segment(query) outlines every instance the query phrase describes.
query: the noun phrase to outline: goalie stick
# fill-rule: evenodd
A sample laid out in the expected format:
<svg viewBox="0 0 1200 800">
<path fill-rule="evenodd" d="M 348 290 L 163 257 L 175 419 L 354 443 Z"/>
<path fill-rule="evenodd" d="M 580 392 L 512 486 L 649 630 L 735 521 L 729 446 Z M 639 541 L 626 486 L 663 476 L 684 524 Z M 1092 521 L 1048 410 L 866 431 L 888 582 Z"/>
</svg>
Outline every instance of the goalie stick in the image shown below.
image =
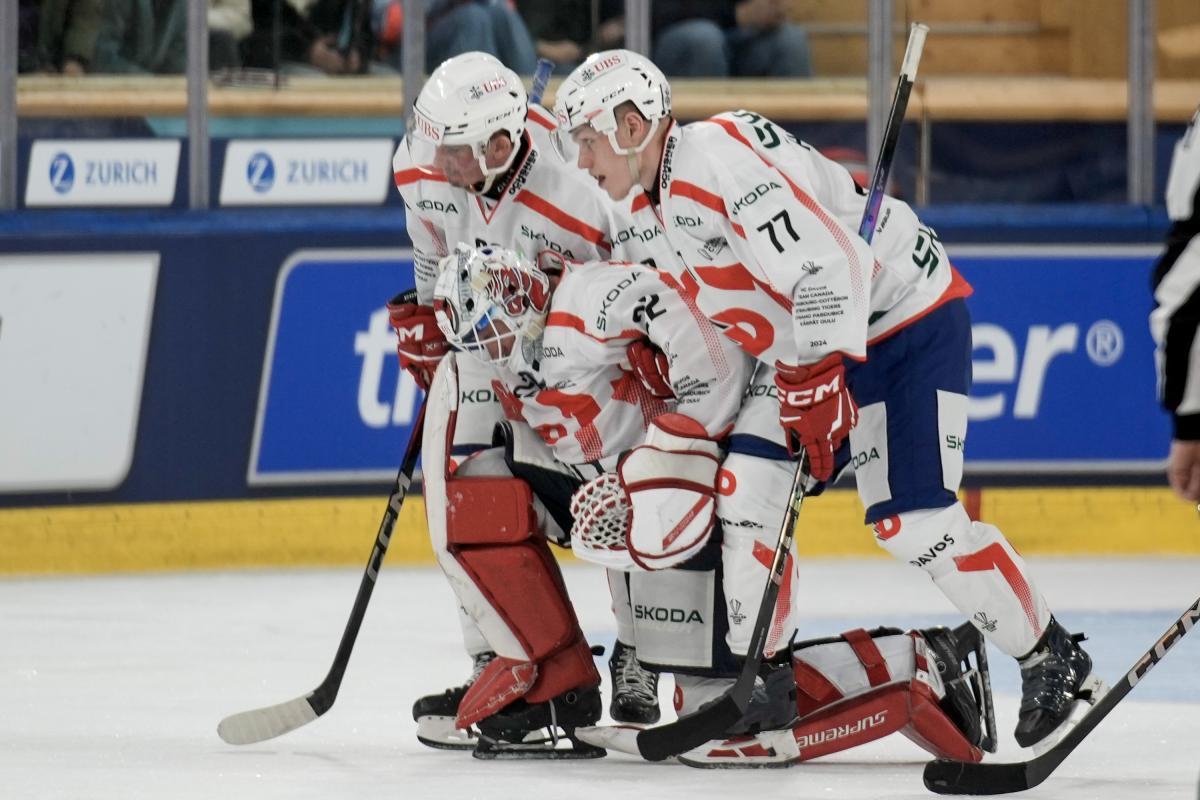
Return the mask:
<svg viewBox="0 0 1200 800">
<path fill-rule="evenodd" d="M 1042 754 L 1028 761 L 1008 763 L 968 763 L 939 758 L 927 764 L 923 775 L 925 786 L 937 794 L 995 795 L 1023 791 L 1041 784 L 1083 740 L 1169 651 L 1177 643 L 1200 621 L 1200 598 L 1181 614 L 1183 615 L 1134 664 L 1124 679 L 1111 688 L 1058 743 Z"/>
<path fill-rule="evenodd" d="M 220 738 L 228 744 L 239 745 L 251 744 L 280 736 L 313 721 L 331 708 L 335 701 L 385 555 L 398 514 L 407 494 L 420 450 L 427 399 L 422 402 L 412 429 L 409 441 L 391 493 L 347 623 L 332 664 L 325 678 L 314 690 L 303 696 L 278 704 L 237 713 L 223 719 L 216 729 Z"/>
<path fill-rule="evenodd" d="M 644 759 L 658 761 L 685 752 L 721 735 L 741 718 L 747 708 L 761 665 L 788 554 L 791 549 L 795 526 L 805 494 L 803 481 L 808 458 L 803 454 L 797 466 L 771 566 L 743 667 L 731 690 L 694 712 L 668 724 L 643 730 L 637 736 L 637 748 Z M 867 242 L 871 241 L 904 116 L 928 29 L 925 25 L 914 23 L 911 27 L 880 151 L 873 174 L 859 233 Z"/>
</svg>

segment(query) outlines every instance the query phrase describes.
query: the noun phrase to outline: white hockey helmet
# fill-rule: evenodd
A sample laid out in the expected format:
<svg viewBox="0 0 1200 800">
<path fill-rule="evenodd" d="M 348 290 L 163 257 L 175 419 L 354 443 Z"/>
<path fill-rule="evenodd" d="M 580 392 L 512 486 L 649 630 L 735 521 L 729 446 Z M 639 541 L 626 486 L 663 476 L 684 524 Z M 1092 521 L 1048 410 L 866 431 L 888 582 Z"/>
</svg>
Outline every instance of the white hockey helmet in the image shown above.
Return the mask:
<svg viewBox="0 0 1200 800">
<path fill-rule="evenodd" d="M 438 325 L 450 343 L 460 350 L 486 362 L 509 367 L 519 366 L 520 359 L 528 365 L 539 357 L 540 340 L 549 306 L 552 291 L 550 279 L 544 272 L 514 251 L 489 246 L 475 248 L 460 243 L 453 253 L 443 258 L 439 266 L 440 273 L 434 289 L 433 306 Z"/>
<path fill-rule="evenodd" d="M 586 124 L 607 138 L 617 154 L 633 155 L 640 152 L 648 145 L 661 120 L 671 115 L 671 92 L 669 83 L 660 69 L 644 56 L 628 50 L 619 49 L 594 53 L 568 75 L 557 90 L 554 111 L 557 122 L 554 140 L 561 156 L 567 161 L 573 149 L 570 139 L 572 131 Z M 632 102 L 651 125 L 650 134 L 636 147 L 624 148 L 617 144 L 616 133 L 618 125 L 615 109 L 626 102 Z"/>
<path fill-rule="evenodd" d="M 474 158 L 484 175 L 483 187 L 474 190 L 485 193 L 496 178 L 510 168 L 520 148 L 521 137 L 525 129 L 527 109 L 527 93 L 518 76 L 493 56 L 480 52 L 468 52 L 449 59 L 436 68 L 422 89 L 414 105 L 412 125 L 405 138 L 413 165 L 420 168 L 441 173 L 447 157 L 456 154 L 461 158 Z M 501 131 L 506 132 L 514 145 L 506 163 L 489 168 L 485 158 L 485 149 L 492 136 Z"/>
</svg>

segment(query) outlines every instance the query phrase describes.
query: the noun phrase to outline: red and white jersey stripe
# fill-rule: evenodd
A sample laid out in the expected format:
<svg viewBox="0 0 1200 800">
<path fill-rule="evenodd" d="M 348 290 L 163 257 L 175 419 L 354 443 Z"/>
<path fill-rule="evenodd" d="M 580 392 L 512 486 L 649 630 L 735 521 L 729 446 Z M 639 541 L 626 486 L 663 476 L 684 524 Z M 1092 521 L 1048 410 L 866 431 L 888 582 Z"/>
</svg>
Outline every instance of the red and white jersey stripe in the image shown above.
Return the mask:
<svg viewBox="0 0 1200 800">
<path fill-rule="evenodd" d="M 948 299 L 968 295 L 971 288 L 953 271 L 941 243 L 904 202 L 885 197 L 870 246 L 856 234 L 867 196 L 847 171 L 756 113 L 738 110 L 683 127 L 675 125 L 668 132 L 659 171 L 660 220 L 685 264 L 674 277 L 695 297 L 700 308 L 745 350 L 766 363 L 810 364 L 835 351 L 863 359 L 867 344 L 897 330 Z"/>
<path fill-rule="evenodd" d="M 613 248 L 610 234 L 611 222 L 607 205 L 579 172 L 562 163 L 549 148 L 538 144 L 547 141 L 549 116 L 531 107 L 527 129 L 522 138 L 524 149 L 495 201 L 450 185 L 442 174 L 413 165 L 406 143 L 402 141 L 393 158 L 394 179 L 406 206 L 407 231 L 414 245 L 416 285 L 421 302 L 431 302 L 438 261 L 458 244 L 495 245 L 519 251 L 532 260 L 548 249 L 568 259 L 583 261 L 610 258 Z"/>
<path fill-rule="evenodd" d="M 639 264 L 599 261 L 571 265 L 555 290 L 540 348 L 524 354 L 523 363 L 513 370 L 499 369 L 509 390 L 503 393 L 506 414 L 529 423 L 553 449 L 560 462 L 575 464 L 598 461 L 610 468 L 617 455 L 642 443 L 649 421 L 663 413 L 673 410 L 698 420 L 714 437 L 729 429 L 738 411 L 753 362 L 732 344 L 713 332 L 712 327 L 656 270 Z M 653 398 L 626 366 L 625 349 L 634 339 L 648 339 L 667 354 L 675 400 L 664 401 Z M 521 392 L 520 386 L 539 385 L 537 392 Z"/>
</svg>

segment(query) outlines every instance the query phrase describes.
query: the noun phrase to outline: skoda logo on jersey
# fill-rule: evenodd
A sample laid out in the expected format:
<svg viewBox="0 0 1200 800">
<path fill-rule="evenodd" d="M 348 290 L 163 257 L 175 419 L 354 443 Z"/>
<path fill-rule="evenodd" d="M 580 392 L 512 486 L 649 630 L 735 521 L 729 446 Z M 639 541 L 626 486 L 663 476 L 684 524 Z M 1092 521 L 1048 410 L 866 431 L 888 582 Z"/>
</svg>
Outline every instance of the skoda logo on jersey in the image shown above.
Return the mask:
<svg viewBox="0 0 1200 800">
<path fill-rule="evenodd" d="M 259 151 L 252 154 L 247 163 L 246 174 L 247 181 L 256 193 L 265 193 L 271 189 L 275 181 L 275 166 L 272 158 L 265 152 Z"/>
<path fill-rule="evenodd" d="M 49 168 L 49 178 L 51 186 L 57 194 L 63 195 L 68 193 L 73 186 L 75 178 L 75 171 L 74 162 L 66 152 L 59 152 L 52 158 Z"/>
</svg>

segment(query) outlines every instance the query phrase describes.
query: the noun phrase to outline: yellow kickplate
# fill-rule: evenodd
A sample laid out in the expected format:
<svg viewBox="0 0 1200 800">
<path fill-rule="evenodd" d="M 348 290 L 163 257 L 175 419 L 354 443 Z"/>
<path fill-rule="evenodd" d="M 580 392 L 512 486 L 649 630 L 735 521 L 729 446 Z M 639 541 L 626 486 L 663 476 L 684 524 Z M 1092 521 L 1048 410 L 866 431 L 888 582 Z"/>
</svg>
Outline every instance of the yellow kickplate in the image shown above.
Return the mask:
<svg viewBox="0 0 1200 800">
<path fill-rule="evenodd" d="M 16 575 L 156 571 L 206 568 L 365 565 L 387 501 L 382 497 L 43 507 L 0 510 L 0 574 Z M 1050 489 L 982 489 L 967 497 L 967 507 L 1001 529 L 1024 554 L 1101 555 L 1200 554 L 1200 520 L 1194 507 L 1179 501 L 1165 488 L 1109 487 Z M 795 541 L 802 556 L 884 557 L 869 528 L 862 524 L 862 507 L 854 491 L 836 490 L 805 501 Z M 392 534 L 387 560 L 394 564 L 433 564 L 426 528 L 423 497 L 408 497 Z"/>
</svg>

